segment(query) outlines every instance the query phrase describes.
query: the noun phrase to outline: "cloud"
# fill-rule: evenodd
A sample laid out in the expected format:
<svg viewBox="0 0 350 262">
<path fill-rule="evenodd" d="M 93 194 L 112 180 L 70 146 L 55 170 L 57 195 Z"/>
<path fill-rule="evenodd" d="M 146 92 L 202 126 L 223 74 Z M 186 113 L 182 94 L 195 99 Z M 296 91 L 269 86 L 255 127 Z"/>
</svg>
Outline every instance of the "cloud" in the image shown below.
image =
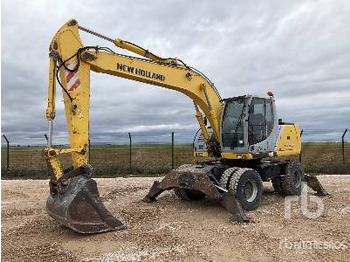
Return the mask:
<svg viewBox="0 0 350 262">
<path fill-rule="evenodd" d="M 71 1 L 65 0 L 43 1 L 4 0 L 2 4 L 2 88 L 1 92 L 2 112 L 2 132 L 17 144 L 36 144 L 44 142 L 43 134 L 47 132 L 45 114 L 48 74 L 48 46 L 52 37 L 59 27 L 73 16 L 83 25 L 111 37 L 118 37 L 136 43 L 165 57 L 178 57 L 205 73 L 215 84 L 224 98 L 245 94 L 265 95 L 267 90 L 273 90 L 276 96 L 279 116 L 285 120 L 298 122 L 308 135 L 307 140 L 339 140 L 337 134 L 350 125 L 350 55 L 349 51 L 350 41 L 350 5 L 348 1 L 270 1 L 266 2 L 246 1 L 114 1 Z M 173 131 L 177 132 L 179 141 L 190 141 L 198 128 L 192 103 L 186 96 L 172 91 L 106 75 L 91 73 L 91 139 L 101 142 L 113 142 L 116 136 L 126 136 L 129 131 L 153 139 L 167 135 Z M 61 91 L 58 89 L 57 108 L 57 117 L 55 121 L 55 138 L 57 142 L 67 141 Z M 110 44 L 81 32 L 84 44 L 107 46 L 117 49 Z M 126 54 L 125 49 L 116 51 Z"/>
</svg>

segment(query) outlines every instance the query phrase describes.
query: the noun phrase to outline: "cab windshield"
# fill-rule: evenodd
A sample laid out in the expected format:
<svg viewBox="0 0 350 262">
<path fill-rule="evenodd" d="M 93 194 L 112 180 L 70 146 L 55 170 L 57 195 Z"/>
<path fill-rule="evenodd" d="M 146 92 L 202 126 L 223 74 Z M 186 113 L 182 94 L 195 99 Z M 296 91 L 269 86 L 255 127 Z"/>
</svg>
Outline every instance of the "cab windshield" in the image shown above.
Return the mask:
<svg viewBox="0 0 350 262">
<path fill-rule="evenodd" d="M 244 145 L 243 126 L 242 122 L 245 100 L 243 99 L 237 99 L 233 100 L 226 101 L 226 104 L 223 116 L 222 131 L 222 139 L 223 147 L 228 147 L 232 148 L 245 146 Z"/>
</svg>

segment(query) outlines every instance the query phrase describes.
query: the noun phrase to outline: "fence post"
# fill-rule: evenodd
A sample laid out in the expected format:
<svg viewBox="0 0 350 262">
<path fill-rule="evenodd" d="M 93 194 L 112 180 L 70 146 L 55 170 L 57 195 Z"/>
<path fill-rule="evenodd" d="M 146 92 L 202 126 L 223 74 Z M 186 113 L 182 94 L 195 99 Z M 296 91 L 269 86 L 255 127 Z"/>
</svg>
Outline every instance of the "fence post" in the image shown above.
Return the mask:
<svg viewBox="0 0 350 262">
<path fill-rule="evenodd" d="M 7 158 L 6 171 L 10 170 L 9 169 L 9 160 L 10 162 L 9 154 L 9 150 L 10 144 L 9 146 L 9 141 L 5 135 L 3 135 L 3 136 L 7 143 Z"/>
<path fill-rule="evenodd" d="M 132 142 L 131 133 L 128 133 L 129 137 L 129 168 L 131 174 L 132 172 Z"/>
<path fill-rule="evenodd" d="M 301 164 L 302 158 L 302 151 L 301 151 L 300 151 L 299 157 L 299 161 Z M 303 133 L 303 128 L 300 133 L 300 139 L 302 137 Z M 301 150 L 303 149 L 301 147 Z M 302 146 L 302 142 L 301 145 Z"/>
<path fill-rule="evenodd" d="M 172 169 L 176 168 L 175 167 L 175 162 L 174 147 L 174 132 L 172 132 L 172 143 L 171 147 L 172 151 Z"/>
<path fill-rule="evenodd" d="M 88 163 L 91 164 L 91 146 L 90 137 L 88 140 Z"/>
<path fill-rule="evenodd" d="M 345 129 L 345 130 L 342 136 L 342 153 L 343 161 L 343 165 L 345 165 L 345 146 L 344 139 L 346 132 L 347 134 L 348 129 Z"/>
</svg>

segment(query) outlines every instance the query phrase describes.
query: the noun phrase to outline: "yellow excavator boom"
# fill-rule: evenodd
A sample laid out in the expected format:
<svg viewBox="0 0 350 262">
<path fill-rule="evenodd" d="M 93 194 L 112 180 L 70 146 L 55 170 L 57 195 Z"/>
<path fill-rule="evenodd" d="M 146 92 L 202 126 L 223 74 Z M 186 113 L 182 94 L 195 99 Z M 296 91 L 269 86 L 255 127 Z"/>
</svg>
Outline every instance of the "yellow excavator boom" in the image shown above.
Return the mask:
<svg viewBox="0 0 350 262">
<path fill-rule="evenodd" d="M 85 223 L 82 219 L 78 222 L 80 229 L 68 222 L 75 219 L 60 219 L 69 216 L 67 212 L 69 205 L 63 206 L 56 196 L 63 181 L 82 174 L 90 173 L 88 162 L 90 93 L 90 71 L 98 72 L 170 89 L 180 92 L 192 99 L 196 110 L 196 116 L 208 145 L 213 153 L 218 146 L 220 134 L 220 119 L 222 108 L 221 98 L 213 84 L 201 73 L 175 58 L 162 58 L 136 45 L 118 38 L 114 40 L 80 26 L 76 20 L 72 19 L 61 27 L 54 36 L 50 45 L 50 60 L 48 98 L 48 104 L 45 116 L 50 123 L 48 146 L 43 150 L 44 156 L 47 160 L 52 171 L 51 184 L 51 196 L 48 201 L 48 210 L 53 217 L 77 231 L 88 233 L 94 233 L 97 229 L 83 230 L 80 225 Z M 57 87 L 56 82 L 58 82 L 63 91 L 66 118 L 70 148 L 58 149 L 52 147 L 53 121 L 55 117 L 55 100 Z M 118 47 L 128 50 L 143 57 L 126 56 L 116 53 L 107 47 L 89 46 L 84 46 L 79 35 L 79 29 L 114 43 Z M 65 172 L 59 160 L 59 154 L 71 154 L 73 162 L 72 170 Z M 210 139 L 201 110 L 212 126 L 214 136 Z M 109 227 L 100 226 L 100 231 L 107 231 Z M 97 187 L 91 195 L 98 194 Z M 93 199 L 101 206 L 103 204 L 97 199 Z M 76 212 L 71 207 L 71 212 Z M 84 182 L 88 183 L 91 179 Z M 121 226 L 117 223 L 118 228 Z M 61 213 L 58 217 L 57 213 Z"/>
<path fill-rule="evenodd" d="M 60 151 L 49 148 L 45 150 L 59 153 L 72 153 L 73 166 L 77 167 L 87 163 L 88 157 L 88 138 L 90 95 L 90 70 L 95 72 L 108 74 L 178 91 L 190 97 L 194 103 L 198 121 L 207 140 L 209 138 L 200 108 L 208 119 L 213 129 L 216 138 L 220 138 L 220 127 L 219 120 L 222 108 L 221 98 L 212 83 L 202 75 L 186 65 L 179 62 L 175 59 L 167 59 L 161 58 L 131 43 L 118 39 L 112 40 L 116 46 L 126 49 L 150 59 L 145 59 L 118 54 L 107 48 L 91 47 L 84 47 L 79 35 L 79 28 L 81 28 L 75 20 L 71 20 L 58 30 L 52 41 L 50 47 L 50 74 L 48 94 L 48 105 L 46 115 L 48 121 L 52 122 L 55 116 L 55 106 L 56 78 L 60 81 L 63 91 L 69 139 L 71 148 L 64 151 Z M 62 173 L 62 168 L 54 165 L 55 174 L 58 179 Z M 59 67 L 59 79 L 55 67 Z M 93 32 L 84 28 L 84 31 Z"/>
</svg>

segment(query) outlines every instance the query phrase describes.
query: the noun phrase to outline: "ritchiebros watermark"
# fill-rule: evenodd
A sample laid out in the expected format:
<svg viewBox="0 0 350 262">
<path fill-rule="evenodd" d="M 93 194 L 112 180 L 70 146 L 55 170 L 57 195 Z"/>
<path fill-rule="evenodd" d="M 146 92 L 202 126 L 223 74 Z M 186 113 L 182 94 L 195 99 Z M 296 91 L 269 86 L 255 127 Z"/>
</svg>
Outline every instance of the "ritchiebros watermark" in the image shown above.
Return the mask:
<svg viewBox="0 0 350 262">
<path fill-rule="evenodd" d="M 336 250 L 346 250 L 348 247 L 348 242 L 345 240 L 340 241 L 328 240 L 330 241 L 322 240 L 291 240 L 285 239 L 280 242 L 279 247 L 281 249 L 315 249 Z"/>
<path fill-rule="evenodd" d="M 301 195 L 299 196 L 286 196 L 285 199 L 285 218 L 290 220 L 291 216 L 291 206 L 292 202 L 297 202 L 301 201 L 301 210 L 303 215 L 308 218 L 313 219 L 317 218 L 321 216 L 324 210 L 324 205 L 322 199 L 316 196 L 312 195 L 308 197 L 307 192 L 308 192 L 307 188 L 307 184 L 306 182 L 302 182 L 301 187 Z M 315 211 L 310 211 L 308 205 L 308 199 L 309 197 L 309 202 L 313 202 L 317 204 L 317 207 Z"/>
</svg>

